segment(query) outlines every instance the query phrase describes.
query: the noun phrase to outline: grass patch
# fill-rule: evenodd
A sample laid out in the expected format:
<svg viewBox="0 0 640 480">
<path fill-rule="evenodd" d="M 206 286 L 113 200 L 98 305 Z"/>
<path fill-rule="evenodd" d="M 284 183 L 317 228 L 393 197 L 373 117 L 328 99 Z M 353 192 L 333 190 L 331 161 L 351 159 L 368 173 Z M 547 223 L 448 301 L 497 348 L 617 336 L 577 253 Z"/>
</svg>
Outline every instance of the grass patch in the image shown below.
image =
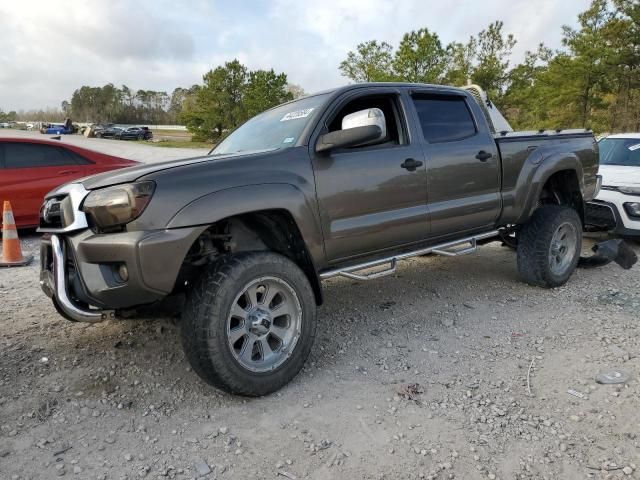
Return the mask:
<svg viewBox="0 0 640 480">
<path fill-rule="evenodd" d="M 148 144 L 159 147 L 178 148 L 190 148 L 209 149 L 213 148 L 214 144 L 208 142 L 188 141 L 181 141 L 166 140 L 162 141 L 156 142 L 151 142 Z"/>
<path fill-rule="evenodd" d="M 154 135 L 158 136 L 179 137 L 188 138 L 190 139 L 192 135 L 189 131 L 175 130 L 170 130 L 156 129 L 150 128 Z"/>
</svg>

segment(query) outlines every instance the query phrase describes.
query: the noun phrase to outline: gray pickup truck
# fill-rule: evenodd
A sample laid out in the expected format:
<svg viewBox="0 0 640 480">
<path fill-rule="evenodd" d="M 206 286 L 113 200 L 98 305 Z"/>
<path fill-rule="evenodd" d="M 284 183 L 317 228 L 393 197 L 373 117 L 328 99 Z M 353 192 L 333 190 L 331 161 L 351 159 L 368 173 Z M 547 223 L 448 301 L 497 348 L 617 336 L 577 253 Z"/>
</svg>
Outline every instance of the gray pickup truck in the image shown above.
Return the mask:
<svg viewBox="0 0 640 480">
<path fill-rule="evenodd" d="M 394 272 L 397 260 L 429 253 L 450 256 L 471 253 L 479 244 L 499 240 L 516 248 L 518 269 L 523 281 L 546 288 L 565 284 L 577 265 L 581 247 L 585 202 L 594 198 L 597 190 L 598 151 L 593 135 L 587 131 L 496 132 L 488 110 L 492 106 L 462 89 L 418 84 L 357 84 L 313 95 L 267 110 L 232 132 L 207 156 L 139 166 L 86 178 L 48 193 L 41 211 L 41 285 L 62 316 L 74 321 L 96 322 L 117 317 L 118 312 L 159 301 L 172 293 L 186 292 L 181 328 L 184 351 L 195 371 L 210 384 L 234 393 L 254 396 L 270 393 L 286 384 L 300 371 L 312 347 L 316 326 L 316 306 L 323 302 L 321 280 L 341 276 L 365 282 Z"/>
</svg>

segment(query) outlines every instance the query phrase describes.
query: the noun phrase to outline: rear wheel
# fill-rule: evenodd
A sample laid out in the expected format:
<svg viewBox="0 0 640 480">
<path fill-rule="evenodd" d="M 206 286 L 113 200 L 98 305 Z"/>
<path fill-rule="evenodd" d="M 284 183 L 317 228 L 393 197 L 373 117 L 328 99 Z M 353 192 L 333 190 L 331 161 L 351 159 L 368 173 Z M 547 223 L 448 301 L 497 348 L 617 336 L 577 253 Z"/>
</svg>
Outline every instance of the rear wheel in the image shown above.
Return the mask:
<svg viewBox="0 0 640 480">
<path fill-rule="evenodd" d="M 306 275 L 288 258 L 269 252 L 253 252 L 224 257 L 205 272 L 188 295 L 182 322 L 182 342 L 187 357 L 196 372 L 208 383 L 232 393 L 253 396 L 265 395 L 279 389 L 295 377 L 302 368 L 311 349 L 315 337 L 316 315 L 315 297 Z"/>
<path fill-rule="evenodd" d="M 531 219 L 521 230 L 518 235 L 517 252 L 518 271 L 522 279 L 530 284 L 550 288 L 560 286 L 567 282 L 578 264 L 582 243 L 582 223 L 576 211 L 568 207 L 554 206 L 544 206 L 535 211 Z"/>
</svg>

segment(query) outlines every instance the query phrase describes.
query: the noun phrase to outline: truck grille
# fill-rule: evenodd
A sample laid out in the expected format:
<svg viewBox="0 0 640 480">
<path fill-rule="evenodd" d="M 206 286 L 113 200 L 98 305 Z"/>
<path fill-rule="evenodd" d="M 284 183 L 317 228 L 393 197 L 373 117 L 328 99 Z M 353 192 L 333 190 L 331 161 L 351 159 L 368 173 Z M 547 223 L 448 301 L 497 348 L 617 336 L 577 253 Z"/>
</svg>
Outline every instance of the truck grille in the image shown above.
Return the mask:
<svg viewBox="0 0 640 480">
<path fill-rule="evenodd" d="M 65 227 L 65 222 L 62 205 L 67 196 L 60 198 L 55 198 L 57 197 L 47 199 L 40 209 L 40 228 L 53 229 L 61 229 Z"/>
<path fill-rule="evenodd" d="M 79 183 L 63 185 L 53 192 L 46 198 L 40 210 L 39 221 L 39 232 L 48 233 L 56 233 L 76 231 L 87 228 L 88 226 L 85 214 L 80 209 L 83 200 L 89 192 Z"/>
</svg>

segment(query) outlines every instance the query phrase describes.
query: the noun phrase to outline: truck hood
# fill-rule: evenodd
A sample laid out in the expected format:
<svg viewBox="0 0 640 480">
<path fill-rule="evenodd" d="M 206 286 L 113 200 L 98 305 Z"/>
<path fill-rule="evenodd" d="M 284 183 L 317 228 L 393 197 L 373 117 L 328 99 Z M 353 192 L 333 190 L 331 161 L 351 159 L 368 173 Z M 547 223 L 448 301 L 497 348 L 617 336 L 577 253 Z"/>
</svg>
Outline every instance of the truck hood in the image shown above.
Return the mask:
<svg viewBox="0 0 640 480">
<path fill-rule="evenodd" d="M 246 151 L 224 155 L 210 155 L 174 160 L 142 164 L 132 167 L 90 176 L 80 180 L 86 190 L 96 189 L 119 184 L 133 182 L 142 177 L 169 169 L 191 165 L 259 154 L 273 151 L 274 149 L 262 150 Z"/>
<path fill-rule="evenodd" d="M 106 187 L 112 185 L 132 182 L 146 175 L 168 169 L 198 163 L 212 161 L 221 157 L 206 156 L 202 157 L 197 157 L 153 163 L 142 164 L 135 166 L 90 176 L 80 180 L 85 189 L 89 190 Z"/>
<path fill-rule="evenodd" d="M 600 165 L 598 173 L 603 176 L 602 185 L 605 186 L 614 186 L 633 185 L 640 184 L 640 167 L 613 165 Z"/>
</svg>

